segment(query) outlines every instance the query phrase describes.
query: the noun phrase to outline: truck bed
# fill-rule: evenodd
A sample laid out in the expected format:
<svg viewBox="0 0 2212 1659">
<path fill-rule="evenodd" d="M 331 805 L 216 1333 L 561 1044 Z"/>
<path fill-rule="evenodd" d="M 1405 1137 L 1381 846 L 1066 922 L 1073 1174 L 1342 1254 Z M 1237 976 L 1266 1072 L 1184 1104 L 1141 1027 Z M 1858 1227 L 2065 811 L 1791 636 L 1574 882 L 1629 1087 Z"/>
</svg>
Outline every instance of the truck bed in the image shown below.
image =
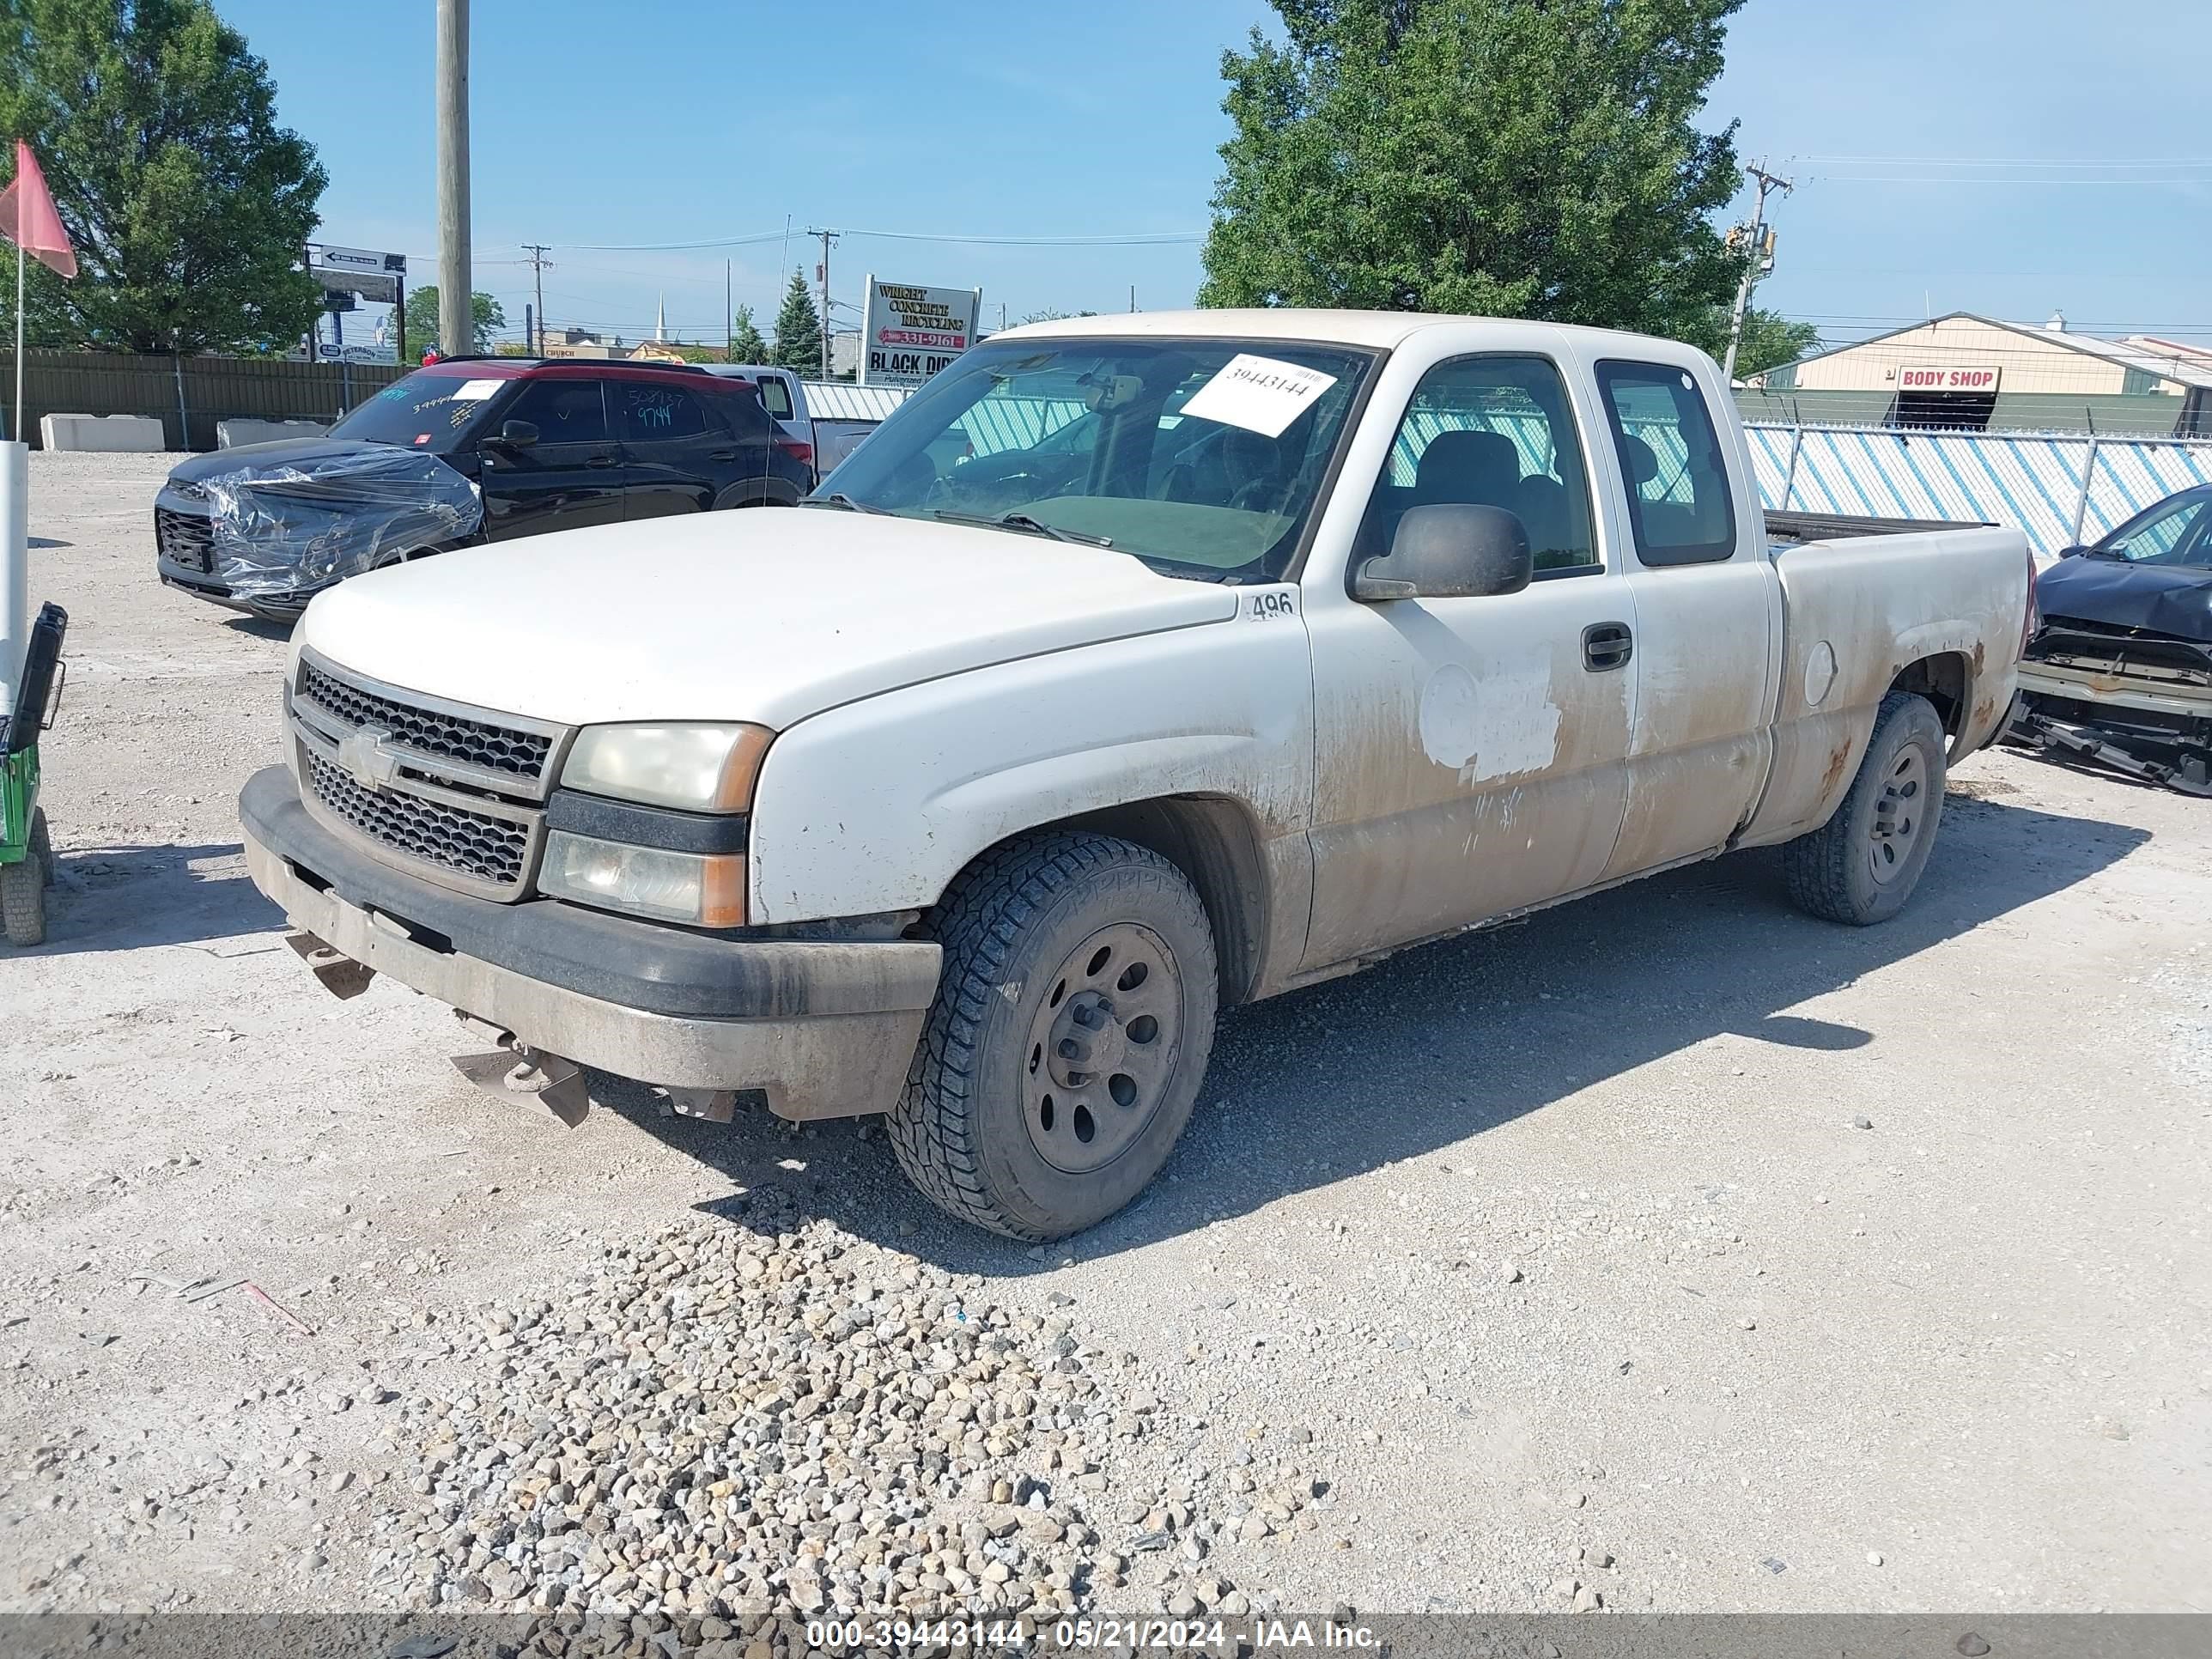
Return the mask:
<svg viewBox="0 0 2212 1659">
<path fill-rule="evenodd" d="M 1950 521 L 1791 512 L 1767 511 L 1765 515 L 1768 539 L 1771 543 L 1790 544 L 1814 541 L 1901 534 L 1919 532 L 1990 527 L 1984 521 Z"/>
</svg>

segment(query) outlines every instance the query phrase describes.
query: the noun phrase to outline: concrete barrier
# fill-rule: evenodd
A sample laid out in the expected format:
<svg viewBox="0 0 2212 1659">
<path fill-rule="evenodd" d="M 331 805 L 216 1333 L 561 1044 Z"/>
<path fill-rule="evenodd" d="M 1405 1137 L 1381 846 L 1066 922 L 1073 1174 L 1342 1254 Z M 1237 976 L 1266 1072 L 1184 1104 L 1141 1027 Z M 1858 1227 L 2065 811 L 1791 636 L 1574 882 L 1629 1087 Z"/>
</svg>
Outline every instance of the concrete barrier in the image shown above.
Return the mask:
<svg viewBox="0 0 2212 1659">
<path fill-rule="evenodd" d="M 43 447 L 49 451 L 112 453 L 161 453 L 166 447 L 163 424 L 158 418 L 125 415 L 100 416 L 81 414 L 52 413 L 42 416 L 40 424 Z"/>
<path fill-rule="evenodd" d="M 253 418 L 235 418 L 219 421 L 216 425 L 218 448 L 226 449 L 244 446 L 324 435 L 329 430 L 328 423 L 305 420 L 275 421 Z"/>
</svg>

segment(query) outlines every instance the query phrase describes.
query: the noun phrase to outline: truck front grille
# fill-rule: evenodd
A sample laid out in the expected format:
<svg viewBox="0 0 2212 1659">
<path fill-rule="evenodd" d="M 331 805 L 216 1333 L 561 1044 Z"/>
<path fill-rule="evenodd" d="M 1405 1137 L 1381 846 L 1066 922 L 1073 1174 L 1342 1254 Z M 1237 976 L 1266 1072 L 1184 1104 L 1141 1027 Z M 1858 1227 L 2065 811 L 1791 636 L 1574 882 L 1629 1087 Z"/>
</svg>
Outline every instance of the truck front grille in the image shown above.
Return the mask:
<svg viewBox="0 0 2212 1659">
<path fill-rule="evenodd" d="M 395 740 L 421 756 L 453 761 L 535 784 L 542 783 L 553 744 L 550 736 L 495 724 L 485 720 L 404 702 L 344 682 L 303 659 L 299 692 L 349 726 L 375 725 L 388 729 Z"/>
<path fill-rule="evenodd" d="M 158 507 L 154 513 L 157 548 L 161 556 L 197 574 L 212 574 L 212 525 L 208 516 L 185 513 Z"/>
<path fill-rule="evenodd" d="M 518 890 L 526 874 L 533 837 L 531 826 L 410 793 L 363 786 L 347 775 L 338 766 L 310 750 L 306 757 L 307 784 L 324 806 L 373 842 L 496 889 Z"/>
<path fill-rule="evenodd" d="M 378 857 L 409 868 L 424 878 L 483 897 L 508 902 L 528 896 L 544 836 L 544 805 L 568 734 L 566 728 L 458 705 L 364 679 L 304 651 L 288 697 L 297 775 L 306 805 L 334 831 L 359 841 Z"/>
</svg>

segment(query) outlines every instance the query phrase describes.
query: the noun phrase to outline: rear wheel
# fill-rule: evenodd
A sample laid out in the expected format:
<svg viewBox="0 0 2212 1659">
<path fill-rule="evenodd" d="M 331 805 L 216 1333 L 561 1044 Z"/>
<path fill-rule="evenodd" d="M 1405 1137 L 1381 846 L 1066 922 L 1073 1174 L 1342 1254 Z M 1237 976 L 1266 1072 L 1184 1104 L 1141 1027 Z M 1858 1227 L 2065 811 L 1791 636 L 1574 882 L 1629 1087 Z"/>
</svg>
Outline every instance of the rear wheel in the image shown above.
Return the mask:
<svg viewBox="0 0 2212 1659">
<path fill-rule="evenodd" d="M 1148 849 L 1103 836 L 1056 832 L 1021 839 L 996 850 L 962 875 L 931 918 L 946 953 L 940 984 L 902 1099 L 890 1115 L 890 1139 L 903 1169 L 927 1195 L 956 1217 L 1009 1237 L 1044 1240 L 1091 1227 L 1133 1200 L 1164 1164 L 1191 1113 L 1212 1044 L 1218 994 L 1213 941 L 1203 905 L 1179 869 Z"/>
<path fill-rule="evenodd" d="M 46 934 L 46 891 L 52 878 L 53 856 L 45 815 L 42 809 L 33 811 L 26 858 L 15 863 L 0 867 L 0 927 L 10 945 L 27 948 L 44 944 Z"/>
<path fill-rule="evenodd" d="M 1785 845 L 1785 868 L 1792 896 L 1802 909 L 1826 920 L 1861 927 L 1885 921 L 1899 913 L 1911 896 L 1927 863 L 1939 828 L 1947 777 L 1942 724 L 1931 703 L 1914 693 L 1893 693 L 1882 702 L 1866 754 L 1843 802 L 1826 826 Z"/>
</svg>

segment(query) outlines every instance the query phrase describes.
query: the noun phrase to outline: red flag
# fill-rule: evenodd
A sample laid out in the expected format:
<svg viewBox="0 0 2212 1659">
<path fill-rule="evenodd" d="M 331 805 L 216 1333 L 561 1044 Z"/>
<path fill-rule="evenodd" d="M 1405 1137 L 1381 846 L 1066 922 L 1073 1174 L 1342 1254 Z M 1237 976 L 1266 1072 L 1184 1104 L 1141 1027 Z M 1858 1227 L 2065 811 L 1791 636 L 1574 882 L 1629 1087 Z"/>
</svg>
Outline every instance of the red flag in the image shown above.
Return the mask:
<svg viewBox="0 0 2212 1659">
<path fill-rule="evenodd" d="M 29 144 L 19 139 L 16 144 L 16 172 L 14 180 L 0 191 L 0 234 L 65 278 L 73 278 L 78 271 L 74 251 Z"/>
</svg>

